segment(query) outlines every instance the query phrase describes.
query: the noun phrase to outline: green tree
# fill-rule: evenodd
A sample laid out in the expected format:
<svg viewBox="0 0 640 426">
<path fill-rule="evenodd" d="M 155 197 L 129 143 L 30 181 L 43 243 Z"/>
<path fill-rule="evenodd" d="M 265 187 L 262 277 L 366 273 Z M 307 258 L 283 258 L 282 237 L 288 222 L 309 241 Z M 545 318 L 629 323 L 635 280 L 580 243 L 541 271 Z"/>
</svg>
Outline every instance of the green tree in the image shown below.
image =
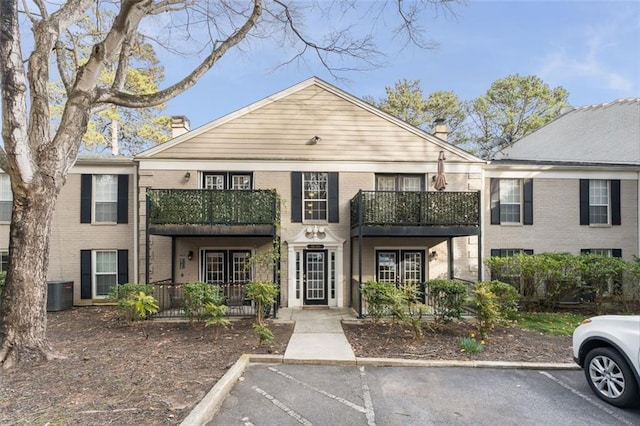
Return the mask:
<svg viewBox="0 0 640 426">
<path fill-rule="evenodd" d="M 134 109 L 111 105 L 107 105 L 94 109 L 81 145 L 81 152 L 95 154 L 108 153 L 130 155 L 134 155 L 152 146 L 167 141 L 170 137 L 170 117 L 161 115 L 165 103 L 151 107 Z M 135 94 L 148 94 L 158 91 L 160 83 L 164 80 L 164 68 L 158 59 L 153 45 L 146 41 L 139 33 L 133 40 L 123 90 Z M 95 16 L 86 16 L 79 20 L 73 29 L 61 35 L 62 42 L 69 47 L 70 58 L 78 68 L 87 61 L 91 54 L 92 47 L 100 41 L 101 27 L 105 26 L 109 19 L 113 19 L 113 11 L 95 9 Z M 61 80 L 52 84 L 51 90 L 53 94 L 51 110 L 54 122 L 59 121 L 66 102 L 66 94 Z M 103 84 L 107 84 L 115 78 L 115 63 L 109 63 L 102 71 L 99 81 Z"/>
<path fill-rule="evenodd" d="M 449 130 L 448 141 L 455 144 L 464 143 L 466 139 L 464 126 L 465 114 L 460 101 L 455 93 L 448 91 L 435 91 L 425 98 L 420 85 L 420 80 L 408 80 L 404 79 L 395 83 L 394 87 L 386 86 L 386 96 L 377 101 L 368 95 L 364 100 L 390 114 L 395 116 L 408 123 L 430 132 L 435 119 L 443 119 L 447 125 Z"/>
<path fill-rule="evenodd" d="M 562 107 L 566 106 L 569 93 L 562 87 L 552 88 L 538 77 L 534 76 L 521 76 L 516 74 L 494 81 L 484 95 L 466 104 L 466 110 L 470 123 L 472 136 L 470 141 L 471 145 L 478 155 L 490 159 L 495 153 L 511 144 L 518 139 L 541 127 L 558 116 Z"/>
<path fill-rule="evenodd" d="M 0 362 L 5 369 L 22 361 L 51 359 L 55 355 L 46 337 L 46 297 L 50 234 L 57 198 L 70 169 L 76 161 L 83 137 L 89 128 L 91 114 L 100 109 L 120 108 L 147 108 L 160 105 L 195 85 L 230 49 L 240 49 L 243 41 L 270 37 L 282 43 L 291 56 L 285 63 L 303 59 L 310 53 L 333 75 L 361 65 L 375 65 L 377 50 L 373 39 L 383 29 L 378 18 L 386 8 L 394 8 L 400 26 L 392 29 L 396 35 L 399 31 L 415 44 L 422 45 L 420 36 L 426 13 L 437 7 L 450 8 L 449 0 L 426 2 L 325 2 L 301 3 L 255 0 L 243 2 L 168 0 L 122 0 L 118 2 L 97 2 L 93 0 L 70 0 L 57 2 L 4 0 L 0 2 L 0 87 L 2 98 L 2 134 L 4 146 L 0 151 L 0 167 L 10 176 L 13 198 L 12 219 L 10 229 L 10 256 L 5 284 L 0 300 Z M 180 78 L 165 87 L 145 93 L 131 93 L 126 87 L 134 46 L 145 31 L 150 34 L 147 40 L 171 53 L 179 52 L 193 60 L 192 68 Z M 74 46 L 64 37 L 75 32 L 84 17 L 95 15 L 94 7 L 113 11 L 112 18 L 100 13 L 104 21 L 98 28 L 90 54 L 83 62 L 74 56 Z M 60 117 L 57 123 L 52 123 L 50 83 L 59 78 L 63 82 L 64 94 Z M 355 35 L 352 23 L 341 19 L 346 14 L 362 13 L 361 20 L 374 22 L 363 35 Z M 322 30 L 305 28 L 304 20 L 315 16 L 323 16 Z M 53 78 L 52 66 L 57 67 L 57 75 Z M 110 74 L 108 81 L 101 79 Z"/>
</svg>

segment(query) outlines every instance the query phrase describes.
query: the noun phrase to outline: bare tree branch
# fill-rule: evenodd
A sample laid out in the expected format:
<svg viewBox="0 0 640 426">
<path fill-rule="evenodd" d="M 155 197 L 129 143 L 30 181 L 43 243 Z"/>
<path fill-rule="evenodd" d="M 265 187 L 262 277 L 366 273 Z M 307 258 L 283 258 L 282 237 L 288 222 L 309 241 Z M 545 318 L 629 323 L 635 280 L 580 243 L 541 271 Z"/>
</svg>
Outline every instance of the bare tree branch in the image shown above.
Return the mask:
<svg viewBox="0 0 640 426">
<path fill-rule="evenodd" d="M 98 103 L 110 103 L 115 105 L 135 108 L 152 106 L 160 104 L 176 96 L 180 93 L 192 86 L 231 48 L 244 39 L 251 29 L 255 26 L 258 19 L 262 13 L 262 0 L 253 0 L 254 6 L 250 15 L 242 26 L 234 33 L 222 42 L 217 48 L 213 48 L 212 52 L 188 75 L 179 82 L 165 89 L 149 95 L 135 95 L 111 90 L 99 89 Z"/>
</svg>

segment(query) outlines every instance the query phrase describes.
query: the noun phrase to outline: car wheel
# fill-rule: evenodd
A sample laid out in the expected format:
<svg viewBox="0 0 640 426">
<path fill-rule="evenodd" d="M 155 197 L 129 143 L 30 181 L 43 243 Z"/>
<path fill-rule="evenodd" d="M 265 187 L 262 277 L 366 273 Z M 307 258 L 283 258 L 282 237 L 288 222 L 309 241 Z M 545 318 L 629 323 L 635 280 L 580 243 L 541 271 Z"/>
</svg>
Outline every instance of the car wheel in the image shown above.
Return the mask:
<svg viewBox="0 0 640 426">
<path fill-rule="evenodd" d="M 606 347 L 592 349 L 586 356 L 584 370 L 587 381 L 592 390 L 599 398 L 612 405 L 619 407 L 628 407 L 638 405 L 640 397 L 638 390 L 638 385 L 631 369 L 628 364 L 618 352 L 612 348 Z"/>
</svg>

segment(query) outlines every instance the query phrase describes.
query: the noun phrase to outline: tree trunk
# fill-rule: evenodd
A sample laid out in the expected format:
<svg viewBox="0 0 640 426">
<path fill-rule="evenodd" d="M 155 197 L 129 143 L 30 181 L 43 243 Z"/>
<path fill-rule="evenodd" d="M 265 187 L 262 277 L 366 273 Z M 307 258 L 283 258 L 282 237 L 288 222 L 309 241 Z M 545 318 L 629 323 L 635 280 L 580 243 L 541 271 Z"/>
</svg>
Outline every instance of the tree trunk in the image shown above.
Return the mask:
<svg viewBox="0 0 640 426">
<path fill-rule="evenodd" d="M 0 308 L 3 312 L 0 316 L 0 363 L 6 369 L 19 362 L 31 362 L 51 359 L 59 356 L 53 351 L 46 337 L 47 271 L 48 267 L 50 231 L 56 201 L 59 189 L 52 179 L 37 177 L 38 182 L 21 191 L 14 191 L 14 197 L 9 250 L 10 259 L 7 274 L 6 285 L 3 292 Z"/>
</svg>

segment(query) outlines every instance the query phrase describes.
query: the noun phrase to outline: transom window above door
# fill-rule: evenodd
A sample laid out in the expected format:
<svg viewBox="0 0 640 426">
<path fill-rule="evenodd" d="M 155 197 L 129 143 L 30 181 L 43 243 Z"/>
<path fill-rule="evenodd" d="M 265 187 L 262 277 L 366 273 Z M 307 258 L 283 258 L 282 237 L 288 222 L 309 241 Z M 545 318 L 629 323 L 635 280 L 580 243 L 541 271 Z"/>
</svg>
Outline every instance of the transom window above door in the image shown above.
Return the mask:
<svg viewBox="0 0 640 426">
<path fill-rule="evenodd" d="M 376 190 L 381 191 L 420 191 L 424 190 L 424 175 L 400 174 L 376 174 Z"/>
<path fill-rule="evenodd" d="M 251 190 L 253 187 L 252 173 L 240 172 L 202 172 L 202 189 L 223 190 Z"/>
</svg>

